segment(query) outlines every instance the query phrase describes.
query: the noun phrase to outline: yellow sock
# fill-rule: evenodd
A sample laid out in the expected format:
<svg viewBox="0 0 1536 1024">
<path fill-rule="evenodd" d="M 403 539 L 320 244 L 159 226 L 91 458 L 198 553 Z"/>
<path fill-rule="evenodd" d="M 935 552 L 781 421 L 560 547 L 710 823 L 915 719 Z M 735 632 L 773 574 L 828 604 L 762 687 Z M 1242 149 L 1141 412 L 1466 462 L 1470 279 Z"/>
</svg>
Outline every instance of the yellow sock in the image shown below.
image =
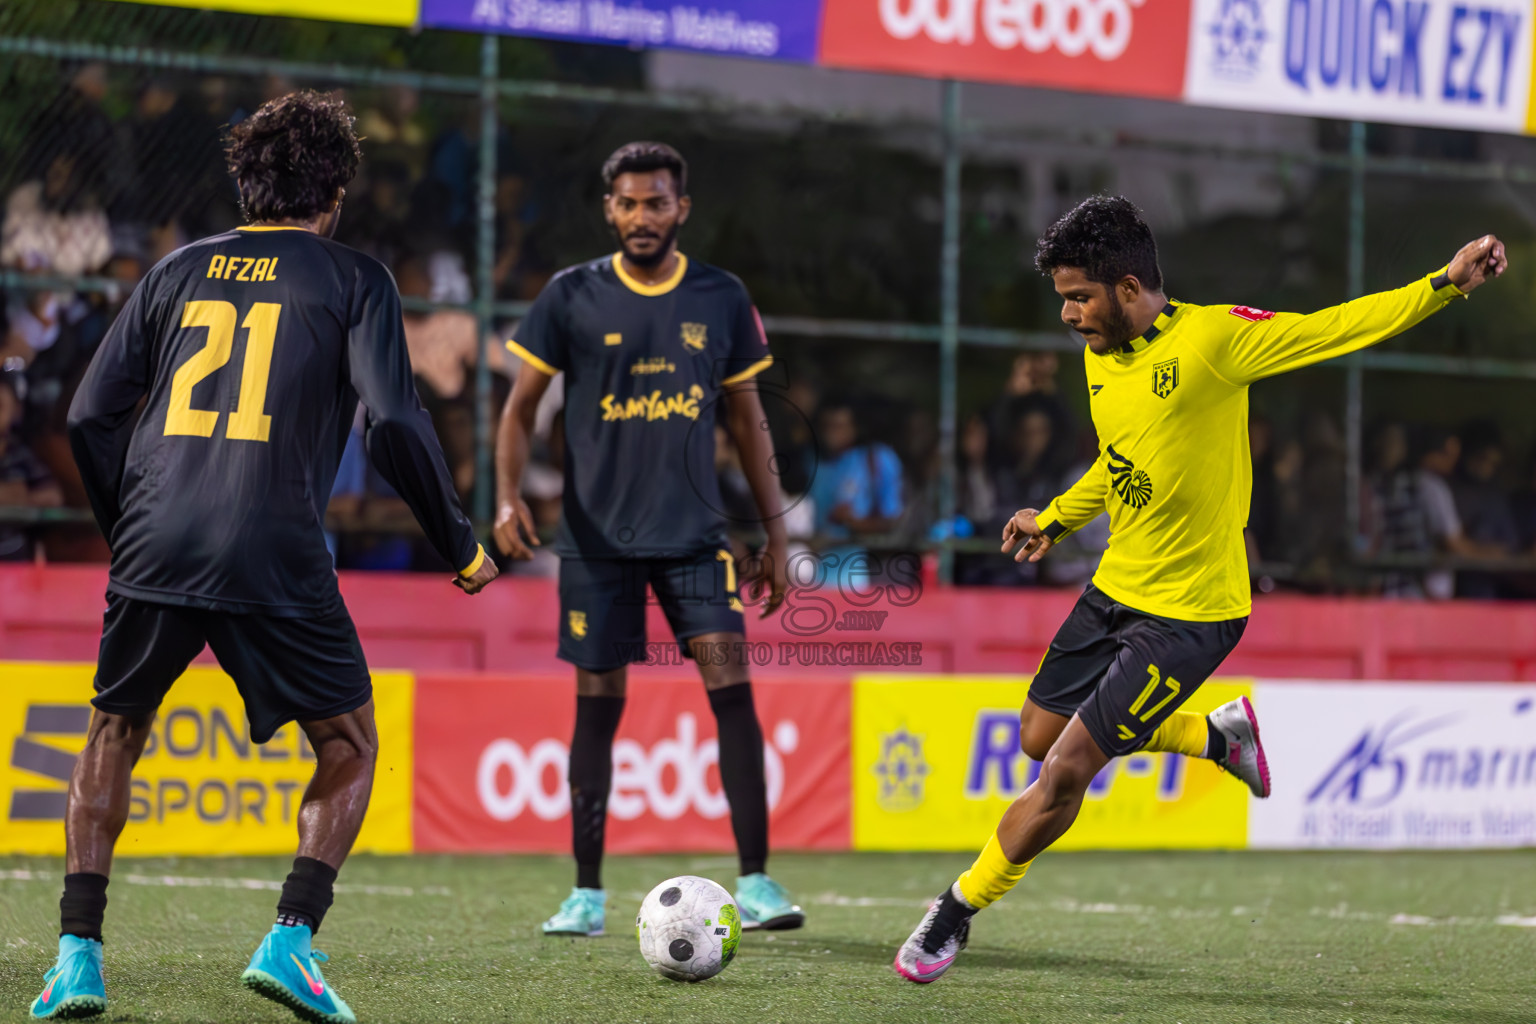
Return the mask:
<svg viewBox="0 0 1536 1024">
<path fill-rule="evenodd" d="M 1207 749 L 1209 728 L 1205 715 L 1180 711 L 1171 715 L 1153 734 L 1142 750 L 1153 752 L 1171 752 L 1193 757 L 1204 757 Z"/>
<path fill-rule="evenodd" d="M 969 870 L 960 875 L 957 883 L 966 903 L 974 909 L 979 910 L 991 904 L 1008 892 L 1023 878 L 1031 862 L 1012 864 L 1003 853 L 995 832 Z"/>
</svg>

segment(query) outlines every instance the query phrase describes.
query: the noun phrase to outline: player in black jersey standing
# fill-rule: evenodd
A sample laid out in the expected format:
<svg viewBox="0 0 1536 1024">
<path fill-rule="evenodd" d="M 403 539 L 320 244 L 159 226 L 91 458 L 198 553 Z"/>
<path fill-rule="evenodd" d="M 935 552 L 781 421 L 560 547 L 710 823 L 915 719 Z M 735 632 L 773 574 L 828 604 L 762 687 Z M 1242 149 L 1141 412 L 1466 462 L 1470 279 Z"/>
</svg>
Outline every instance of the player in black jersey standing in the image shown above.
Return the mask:
<svg viewBox="0 0 1536 1024">
<path fill-rule="evenodd" d="M 679 643 L 700 667 L 719 732 L 719 766 L 741 860 L 735 896 L 744 928 L 797 928 L 805 915 L 766 873 L 768 817 L 761 732 L 742 649 L 744 614 L 714 467 L 714 428 L 717 412 L 738 448 L 769 540 L 752 576 L 769 590 L 763 616 L 783 601 L 786 542 L 772 452 L 755 377 L 772 362 L 757 313 L 739 278 L 688 258 L 677 250 L 677 233 L 689 216 L 686 163 L 674 148 L 640 141 L 617 150 L 603 166 L 605 216 L 620 240 L 621 252 L 564 270 L 549 283 L 507 345 L 530 368 L 519 375 L 501 419 L 497 444 L 498 486 L 497 543 L 506 554 L 527 559 L 537 541 L 531 511 L 518 495 L 537 405 L 554 375 L 565 373 L 565 482 L 557 551 L 561 555 L 559 657 L 576 665 L 577 713 L 569 765 L 577 886 L 542 928 L 549 935 L 602 935 L 605 900 L 600 874 L 612 767 L 612 744 L 625 703 L 627 664 L 646 659 L 646 585 L 652 588 Z"/>
<path fill-rule="evenodd" d="M 435 549 L 460 572 L 454 583 L 473 595 L 497 575 L 460 510 L 442 452 L 415 392 L 394 281 L 381 263 L 330 240 L 360 156 L 352 118 L 340 99 L 301 91 L 271 101 L 232 130 L 228 158 L 250 226 L 187 246 L 161 261 L 140 283 L 93 359 L 68 414 L 71 444 L 112 558 L 90 733 L 70 783 L 65 823 L 67 847 L 59 958 L 31 1011 L 34 1018 L 88 1017 L 105 1011 L 101 934 L 113 849 L 129 813 L 130 779 L 164 695 L 206 643 L 240 689 L 254 742 L 264 743 L 285 723 L 298 721 L 318 761 L 298 813 L 299 851 L 278 903 L 278 919 L 241 978 L 246 986 L 311 1020 L 345 1024 L 356 1017 L 323 978 L 311 941 L 332 901 L 334 880 L 358 833 L 369 802 L 377 748 L 370 677 L 322 537 L 325 508 L 359 399 L 367 410 L 367 447 L 374 464 L 409 504 Z"/>
</svg>

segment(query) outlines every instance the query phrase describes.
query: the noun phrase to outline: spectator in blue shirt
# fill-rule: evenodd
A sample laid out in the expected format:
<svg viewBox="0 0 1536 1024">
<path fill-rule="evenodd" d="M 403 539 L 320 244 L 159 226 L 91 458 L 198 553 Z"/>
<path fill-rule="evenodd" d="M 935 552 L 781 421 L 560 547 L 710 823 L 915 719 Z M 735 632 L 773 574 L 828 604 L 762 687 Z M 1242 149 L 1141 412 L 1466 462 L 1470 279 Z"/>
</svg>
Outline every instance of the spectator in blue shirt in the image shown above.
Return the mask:
<svg viewBox="0 0 1536 1024">
<path fill-rule="evenodd" d="M 854 411 L 847 403 L 835 402 L 825 405 L 818 415 L 818 439 L 821 459 L 809 492 L 814 505 L 816 536 L 837 543 L 821 552 L 830 573 L 839 581 L 858 586 L 860 573 L 879 572 L 872 560 L 859 563 L 858 556 L 867 554 L 857 542 L 858 537 L 886 533 L 894 527 L 903 510 L 902 484 L 903 472 L 899 456 L 887 445 L 872 441 L 861 441 Z"/>
</svg>

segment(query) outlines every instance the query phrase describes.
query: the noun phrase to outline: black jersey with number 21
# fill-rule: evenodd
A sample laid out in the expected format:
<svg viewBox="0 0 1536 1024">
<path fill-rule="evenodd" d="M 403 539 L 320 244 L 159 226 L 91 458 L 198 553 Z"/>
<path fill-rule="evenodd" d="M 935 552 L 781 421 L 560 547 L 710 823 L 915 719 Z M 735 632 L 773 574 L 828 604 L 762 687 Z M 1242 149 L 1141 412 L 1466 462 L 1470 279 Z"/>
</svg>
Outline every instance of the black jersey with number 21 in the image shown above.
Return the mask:
<svg viewBox="0 0 1536 1024">
<path fill-rule="evenodd" d="M 70 438 L 93 508 L 113 551 L 109 591 L 131 598 L 239 613 L 300 616 L 333 606 L 340 596 L 323 533 L 325 509 L 359 399 L 368 409 L 367 447 L 373 462 L 412 509 L 436 550 L 459 571 L 479 558 L 472 527 L 460 509 L 440 447 L 417 397 L 404 340 L 398 293 L 389 272 L 374 259 L 304 229 L 253 227 L 206 239 L 170 254 L 141 281 L 94 357 L 70 410 Z M 146 401 L 136 424 L 128 426 L 141 399 Z"/>
</svg>

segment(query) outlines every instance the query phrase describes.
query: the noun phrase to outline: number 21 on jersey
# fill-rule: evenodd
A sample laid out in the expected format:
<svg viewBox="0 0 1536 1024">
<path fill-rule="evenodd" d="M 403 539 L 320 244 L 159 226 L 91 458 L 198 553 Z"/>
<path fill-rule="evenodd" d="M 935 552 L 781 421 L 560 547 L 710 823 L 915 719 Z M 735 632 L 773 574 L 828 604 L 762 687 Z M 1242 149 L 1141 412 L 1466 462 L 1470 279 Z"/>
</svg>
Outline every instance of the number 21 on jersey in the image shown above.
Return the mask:
<svg viewBox="0 0 1536 1024">
<path fill-rule="evenodd" d="M 164 434 L 211 437 L 217 428 L 219 411 L 192 408 L 192 388 L 225 365 L 231 357 L 238 313 L 234 304 L 220 300 L 198 300 L 185 303 L 180 328 L 207 328 L 206 344 L 177 369 L 173 377 Z M 227 423 L 226 438 L 268 442 L 271 422 L 264 408 L 275 338 L 282 306 L 276 303 L 254 303 L 240 325 L 248 331 L 238 402 Z"/>
</svg>

